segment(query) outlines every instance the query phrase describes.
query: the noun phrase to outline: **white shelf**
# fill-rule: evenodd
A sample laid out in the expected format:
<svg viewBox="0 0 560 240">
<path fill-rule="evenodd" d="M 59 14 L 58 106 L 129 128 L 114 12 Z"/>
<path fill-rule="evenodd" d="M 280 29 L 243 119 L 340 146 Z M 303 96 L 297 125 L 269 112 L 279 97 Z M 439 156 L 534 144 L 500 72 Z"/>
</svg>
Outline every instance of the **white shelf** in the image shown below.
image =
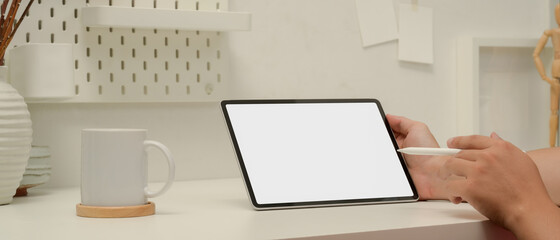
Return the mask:
<svg viewBox="0 0 560 240">
<path fill-rule="evenodd" d="M 158 29 L 190 30 L 213 31 L 246 31 L 251 29 L 251 13 L 211 11 L 187 10 L 161 9 L 140 8 L 105 6 L 96 6 L 94 7 L 86 7 L 82 8 L 82 24 L 91 27 L 124 27 L 147 29 L 153 28 Z"/>
</svg>

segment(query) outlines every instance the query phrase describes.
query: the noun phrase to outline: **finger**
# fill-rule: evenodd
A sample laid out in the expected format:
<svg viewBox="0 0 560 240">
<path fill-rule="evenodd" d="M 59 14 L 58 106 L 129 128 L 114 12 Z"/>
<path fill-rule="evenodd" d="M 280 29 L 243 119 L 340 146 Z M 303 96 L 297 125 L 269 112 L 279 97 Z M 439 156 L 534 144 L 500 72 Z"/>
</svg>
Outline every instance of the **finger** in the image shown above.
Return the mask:
<svg viewBox="0 0 560 240">
<path fill-rule="evenodd" d="M 462 150 L 453 156 L 456 158 L 457 158 L 470 161 L 475 161 L 480 158 L 480 153 L 483 151 L 478 149 L 474 150 L 470 149 Z"/>
<path fill-rule="evenodd" d="M 445 186 L 444 186 L 448 195 L 448 199 L 452 202 L 456 204 L 461 203 L 465 198 L 464 191 L 466 187 L 467 181 L 468 180 L 462 179 L 454 179 L 456 180 L 452 180 L 446 181 Z"/>
<path fill-rule="evenodd" d="M 462 197 L 452 197 L 449 199 L 452 203 L 457 204 L 459 204 L 463 202 L 463 201 Z"/>
<path fill-rule="evenodd" d="M 412 120 L 405 117 L 387 114 L 386 116 L 391 127 L 394 132 L 399 133 L 404 135 L 408 135 L 411 130 L 421 128 L 425 128 L 426 132 L 429 132 L 428 128 L 424 123 L 417 121 Z"/>
<path fill-rule="evenodd" d="M 493 132 L 490 134 L 490 138 L 501 140 L 503 140 L 497 133 Z"/>
<path fill-rule="evenodd" d="M 394 136 L 397 141 L 398 146 L 402 148 L 403 146 L 403 142 L 406 137 L 406 134 L 403 134 L 399 128 L 398 130 L 398 126 L 399 126 L 401 121 L 401 117 L 393 115 L 387 114 L 386 113 L 386 118 L 392 130 Z"/>
<path fill-rule="evenodd" d="M 390 126 L 393 130 L 395 132 L 400 133 L 404 133 L 406 128 L 405 129 L 402 125 L 403 119 L 406 121 L 407 119 L 404 117 L 394 115 L 386 114 L 386 117 L 388 121 Z"/>
<path fill-rule="evenodd" d="M 495 139 L 493 139 L 489 137 L 478 135 L 473 135 L 469 136 L 461 136 L 452 138 L 447 141 L 448 148 L 449 147 L 453 148 L 466 149 L 484 149 L 490 147 Z"/>
<path fill-rule="evenodd" d="M 438 177 L 445 180 L 449 178 L 450 176 L 454 175 L 462 177 L 468 177 L 471 169 L 473 169 L 474 165 L 475 164 L 471 161 L 455 157 L 447 160 L 439 170 L 438 173 Z"/>
</svg>

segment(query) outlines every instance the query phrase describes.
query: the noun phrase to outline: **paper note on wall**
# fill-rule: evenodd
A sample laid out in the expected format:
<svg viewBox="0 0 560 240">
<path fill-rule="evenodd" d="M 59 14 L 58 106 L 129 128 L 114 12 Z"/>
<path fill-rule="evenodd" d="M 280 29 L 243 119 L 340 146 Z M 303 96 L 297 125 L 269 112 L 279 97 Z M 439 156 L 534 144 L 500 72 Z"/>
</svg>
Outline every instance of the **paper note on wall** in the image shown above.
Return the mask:
<svg viewBox="0 0 560 240">
<path fill-rule="evenodd" d="M 362 37 L 363 46 L 365 47 L 397 39 L 398 38 L 397 25 L 394 7 L 392 0 L 356 0 L 357 13 Z"/>
<path fill-rule="evenodd" d="M 399 13 L 399 51 L 398 49 L 399 60 L 424 63 L 433 64 L 434 60 L 433 53 L 433 11 L 431 8 L 421 7 L 417 5 L 405 4 L 400 4 Z"/>
</svg>

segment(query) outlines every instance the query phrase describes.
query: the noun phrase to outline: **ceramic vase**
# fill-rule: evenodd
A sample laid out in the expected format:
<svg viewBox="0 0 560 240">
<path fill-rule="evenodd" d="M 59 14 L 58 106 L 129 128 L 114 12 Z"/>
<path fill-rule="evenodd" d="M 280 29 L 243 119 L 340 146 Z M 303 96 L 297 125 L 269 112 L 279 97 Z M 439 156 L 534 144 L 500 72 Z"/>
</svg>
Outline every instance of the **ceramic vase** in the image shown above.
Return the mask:
<svg viewBox="0 0 560 240">
<path fill-rule="evenodd" d="M 16 191 L 20 184 L 28 161 L 31 148 L 32 136 L 32 132 L 30 115 L 26 104 L 22 96 L 6 81 L 7 75 L 7 68 L 4 66 L 0 66 L 0 205 L 7 204 L 11 202 Z"/>
</svg>

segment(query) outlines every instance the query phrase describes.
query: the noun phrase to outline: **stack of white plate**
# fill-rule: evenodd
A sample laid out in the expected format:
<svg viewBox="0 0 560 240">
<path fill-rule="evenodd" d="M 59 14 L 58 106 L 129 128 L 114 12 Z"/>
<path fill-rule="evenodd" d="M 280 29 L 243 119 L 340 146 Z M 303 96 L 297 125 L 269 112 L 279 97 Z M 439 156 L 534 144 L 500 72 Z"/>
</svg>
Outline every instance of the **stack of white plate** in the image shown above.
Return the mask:
<svg viewBox="0 0 560 240">
<path fill-rule="evenodd" d="M 32 146 L 30 157 L 21 182 L 17 192 L 16 196 L 23 196 L 27 195 L 27 189 L 44 183 L 48 181 L 50 177 L 51 173 L 50 160 L 51 154 L 48 146 Z"/>
</svg>

